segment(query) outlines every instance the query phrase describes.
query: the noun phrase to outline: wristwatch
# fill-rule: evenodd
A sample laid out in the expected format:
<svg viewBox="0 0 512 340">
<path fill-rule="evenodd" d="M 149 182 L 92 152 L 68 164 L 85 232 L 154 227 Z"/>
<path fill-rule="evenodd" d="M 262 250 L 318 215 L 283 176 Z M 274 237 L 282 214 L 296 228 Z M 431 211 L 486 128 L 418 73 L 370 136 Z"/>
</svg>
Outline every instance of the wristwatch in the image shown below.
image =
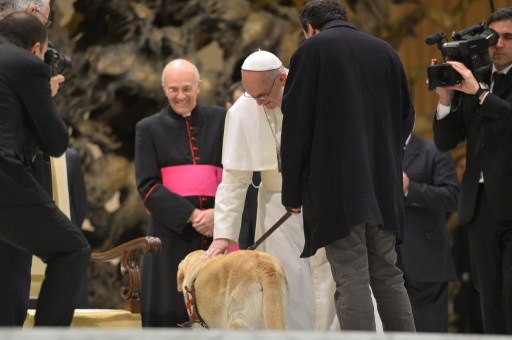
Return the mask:
<svg viewBox="0 0 512 340">
<path fill-rule="evenodd" d="M 480 97 L 484 92 L 489 91 L 489 86 L 486 84 L 482 82 L 479 82 L 479 87 L 475 94 L 473 95 L 478 99 L 480 99 Z"/>
</svg>

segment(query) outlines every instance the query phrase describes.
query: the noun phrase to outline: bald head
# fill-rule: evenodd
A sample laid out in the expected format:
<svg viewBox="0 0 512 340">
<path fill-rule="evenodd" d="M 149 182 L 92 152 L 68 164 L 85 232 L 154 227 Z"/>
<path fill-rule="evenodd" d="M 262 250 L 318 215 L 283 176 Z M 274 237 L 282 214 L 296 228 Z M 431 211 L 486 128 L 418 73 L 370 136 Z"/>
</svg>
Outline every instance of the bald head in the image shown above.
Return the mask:
<svg viewBox="0 0 512 340">
<path fill-rule="evenodd" d="M 165 66 L 163 71 L 162 74 L 162 84 L 165 85 L 165 76 L 169 74 L 169 73 L 182 72 L 193 72 L 195 77 L 196 81 L 200 81 L 200 75 L 198 70 L 196 66 L 190 62 L 184 59 L 174 59 Z"/>
<path fill-rule="evenodd" d="M 187 60 L 181 59 L 175 59 L 166 65 L 162 73 L 162 86 L 165 94 L 173 110 L 178 114 L 185 115 L 191 112 L 197 104 L 197 97 L 201 88 L 201 82 L 199 72 L 196 66 Z"/>
</svg>

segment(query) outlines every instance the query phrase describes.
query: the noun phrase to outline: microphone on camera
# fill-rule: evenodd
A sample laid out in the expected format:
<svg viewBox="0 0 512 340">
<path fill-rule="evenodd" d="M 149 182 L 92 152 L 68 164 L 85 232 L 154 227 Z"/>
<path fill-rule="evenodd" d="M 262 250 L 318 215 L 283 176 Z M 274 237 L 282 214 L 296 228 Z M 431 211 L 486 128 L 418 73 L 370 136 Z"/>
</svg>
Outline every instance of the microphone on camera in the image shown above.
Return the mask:
<svg viewBox="0 0 512 340">
<path fill-rule="evenodd" d="M 443 32 L 440 32 L 433 34 L 426 37 L 425 42 L 428 45 L 432 45 L 441 42 L 446 37 L 444 33 Z"/>
</svg>

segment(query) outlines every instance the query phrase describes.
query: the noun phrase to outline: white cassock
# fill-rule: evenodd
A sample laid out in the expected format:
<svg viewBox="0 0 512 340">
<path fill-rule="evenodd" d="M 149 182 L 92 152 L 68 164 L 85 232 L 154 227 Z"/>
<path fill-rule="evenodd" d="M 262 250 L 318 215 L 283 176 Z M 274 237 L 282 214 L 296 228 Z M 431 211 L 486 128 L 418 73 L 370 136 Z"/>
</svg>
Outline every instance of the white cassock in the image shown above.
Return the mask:
<svg viewBox="0 0 512 340">
<path fill-rule="evenodd" d="M 281 186 L 282 178 L 278 170 L 277 152 L 279 148 L 283 115 L 280 108 L 266 109 L 257 105 L 255 100 L 241 96 L 228 112 L 225 123 L 222 163 L 224 168 L 222 180 L 216 192 L 214 238 L 226 238 L 232 240 L 233 244 L 237 242 L 239 234 L 246 193 L 254 171 L 260 171 L 262 182 L 259 189 L 256 234 L 256 240 L 286 212 L 281 203 Z M 339 328 L 339 323 L 335 315 L 334 300 L 335 285 L 324 249 L 320 249 L 315 256 L 305 259 L 299 258 L 304 246 L 304 239 L 302 215 L 293 215 L 261 244 L 257 250 L 266 252 L 274 256 L 282 265 L 288 281 L 289 291 L 286 324 L 286 329 L 326 330 Z"/>
</svg>

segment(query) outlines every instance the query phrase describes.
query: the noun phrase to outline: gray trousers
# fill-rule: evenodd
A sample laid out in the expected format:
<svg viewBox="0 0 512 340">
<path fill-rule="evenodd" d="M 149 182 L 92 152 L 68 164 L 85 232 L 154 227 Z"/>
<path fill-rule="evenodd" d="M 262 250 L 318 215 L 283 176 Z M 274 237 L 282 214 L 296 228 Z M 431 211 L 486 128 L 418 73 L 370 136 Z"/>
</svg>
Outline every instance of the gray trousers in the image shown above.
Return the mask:
<svg viewBox="0 0 512 340">
<path fill-rule="evenodd" d="M 335 302 L 337 314 L 342 330 L 375 330 L 376 326 L 373 305 L 370 290 L 371 286 L 383 326 L 384 331 L 416 331 L 410 302 L 404 283 L 402 272 L 395 264 L 397 259 L 395 248 L 395 234 L 388 231 L 381 230 L 375 225 L 360 224 L 352 228 L 350 235 L 334 242 L 325 247 L 328 261 L 330 263 L 336 285 Z"/>
</svg>

